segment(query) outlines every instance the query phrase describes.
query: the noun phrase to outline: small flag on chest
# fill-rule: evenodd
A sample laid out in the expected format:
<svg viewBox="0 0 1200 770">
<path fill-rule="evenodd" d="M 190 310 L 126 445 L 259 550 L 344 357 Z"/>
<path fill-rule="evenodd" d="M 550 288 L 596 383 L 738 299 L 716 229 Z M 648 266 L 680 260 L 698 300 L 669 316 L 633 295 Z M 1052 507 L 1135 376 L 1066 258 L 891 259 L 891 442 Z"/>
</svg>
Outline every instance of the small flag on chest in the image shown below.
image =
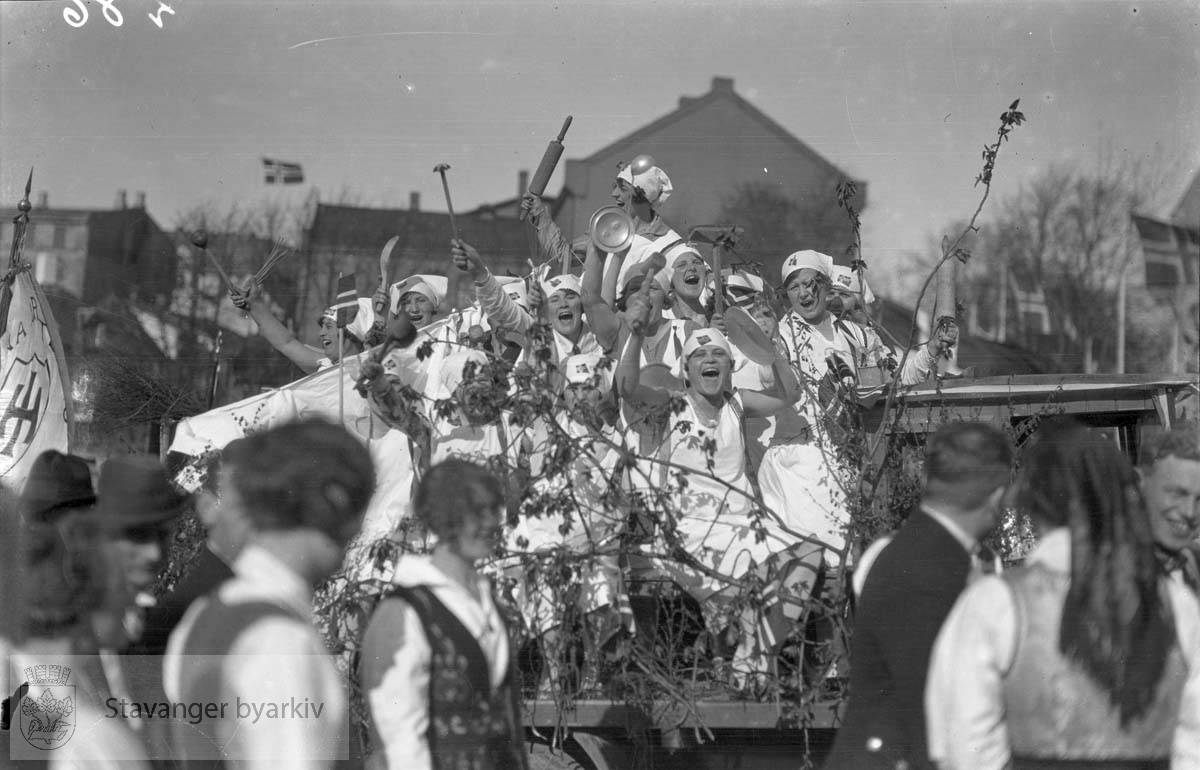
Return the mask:
<svg viewBox="0 0 1200 770">
<path fill-rule="evenodd" d="M 344 328 L 355 320 L 358 310 L 356 283 L 354 274 L 339 276 L 337 297 L 334 304 L 336 315 L 336 324 L 338 328 Z"/>
</svg>

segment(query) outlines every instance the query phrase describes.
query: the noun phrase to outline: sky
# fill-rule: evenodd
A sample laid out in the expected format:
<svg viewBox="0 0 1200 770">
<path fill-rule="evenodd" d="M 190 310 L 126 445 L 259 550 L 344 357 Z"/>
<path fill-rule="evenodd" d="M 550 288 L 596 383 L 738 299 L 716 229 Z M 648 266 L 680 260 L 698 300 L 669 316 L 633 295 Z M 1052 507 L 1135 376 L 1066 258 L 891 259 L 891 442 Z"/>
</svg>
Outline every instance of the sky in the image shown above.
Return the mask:
<svg viewBox="0 0 1200 770">
<path fill-rule="evenodd" d="M 96 0 L 87 1 L 88 20 L 76 29 L 63 17 L 83 0 L 0 1 L 0 202 L 7 207 L 19 200 L 28 169 L 35 167 L 34 191 L 47 191 L 51 207 L 110 207 L 118 189 L 146 192 L 148 212 L 165 228 L 195 204 L 304 199 L 315 185 L 324 202 L 349 198 L 370 205 L 407 207 L 410 191 L 418 191 L 425 209 L 445 210 L 436 163 L 448 163 L 454 207 L 459 212 L 516 195 L 518 169 L 533 169 L 567 114 L 574 115 L 564 158 L 582 157 L 675 109 L 680 95 L 703 95 L 716 75 L 733 78 L 737 92 L 853 177 L 870 185 L 863 223 L 864 254 L 883 294 L 896 295 L 908 254 L 928 249 L 950 223 L 969 217 L 980 197 L 974 186 L 983 145 L 993 140 L 1001 112 L 1017 97 L 1027 118 L 1001 152 L 993 194 L 997 203 L 1053 163 L 1091 164 L 1102 150 L 1169 164 L 1157 214 L 1166 214 L 1200 166 L 1200 4 L 1192 0 L 1023 2 L 832 2 L 747 0 L 590 2 L 517 0 L 409 2 L 279 2 L 224 0 L 110 0 L 122 23 L 110 24 Z M 262 156 L 302 163 L 307 184 L 286 189 L 263 185 Z M 548 191 L 561 187 L 562 163 Z"/>
</svg>

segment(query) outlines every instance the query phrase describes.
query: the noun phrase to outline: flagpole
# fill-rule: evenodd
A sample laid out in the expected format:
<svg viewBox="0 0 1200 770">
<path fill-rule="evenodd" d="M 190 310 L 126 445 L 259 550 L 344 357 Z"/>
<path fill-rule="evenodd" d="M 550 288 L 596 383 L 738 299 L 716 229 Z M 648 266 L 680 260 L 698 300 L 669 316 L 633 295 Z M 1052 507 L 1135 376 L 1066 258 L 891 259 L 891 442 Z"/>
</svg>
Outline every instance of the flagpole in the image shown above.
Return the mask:
<svg viewBox="0 0 1200 770">
<path fill-rule="evenodd" d="M 1125 358 L 1126 336 L 1127 272 L 1128 260 L 1122 267 L 1119 279 L 1117 294 L 1117 316 L 1116 356 L 1115 374 L 1125 374 Z"/>
<path fill-rule="evenodd" d="M 338 333 L 338 353 L 339 357 L 338 361 L 339 371 L 338 381 L 339 411 L 339 424 L 344 425 L 344 388 L 345 384 L 344 379 L 345 374 L 344 369 L 344 327 L 339 323 L 341 310 L 335 310 L 335 323 Z M 339 271 L 338 276 L 338 284 L 339 290 L 343 276 L 343 274 Z M 341 299 L 340 294 L 335 301 L 335 304 L 340 304 Z"/>
<path fill-rule="evenodd" d="M 13 220 L 14 227 L 8 268 L 1 274 L 0 287 L 0 335 L 4 332 L 7 324 L 8 314 L 12 296 L 12 287 L 19 269 L 23 243 L 29 220 L 28 213 L 32 207 L 29 198 L 31 190 L 33 169 L 31 168 L 24 191 L 24 195 L 17 205 L 19 213 Z"/>
<path fill-rule="evenodd" d="M 999 307 L 998 334 L 997 341 L 1002 344 L 1006 342 L 1007 336 L 1007 318 L 1008 282 L 1009 278 L 1007 262 L 1003 262 L 1001 266 Z"/>
</svg>

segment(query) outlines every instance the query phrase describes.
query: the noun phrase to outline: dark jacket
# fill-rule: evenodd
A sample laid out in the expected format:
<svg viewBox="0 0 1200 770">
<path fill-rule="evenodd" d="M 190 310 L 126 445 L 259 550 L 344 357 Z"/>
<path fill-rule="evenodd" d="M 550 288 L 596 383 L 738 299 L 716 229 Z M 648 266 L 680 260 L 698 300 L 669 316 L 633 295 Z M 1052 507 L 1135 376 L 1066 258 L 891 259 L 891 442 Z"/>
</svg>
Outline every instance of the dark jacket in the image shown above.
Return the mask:
<svg viewBox="0 0 1200 770">
<path fill-rule="evenodd" d="M 929 767 L 923 702 L 926 677 L 935 638 L 967 581 L 970 569 L 970 554 L 941 524 L 923 512 L 915 511 L 870 569 L 855 618 L 850 653 L 850 691 L 845 723 L 840 727 L 826 770 L 893 767 L 898 759 L 907 760 L 912 768 Z M 879 747 L 873 752 L 868 750 L 869 743 Z"/>
<path fill-rule="evenodd" d="M 181 620 L 189 606 L 197 599 L 206 595 L 234 575 L 230 566 L 205 545 L 171 592 L 162 597 L 158 603 L 147 611 L 144 618 L 144 625 L 141 637 L 124 652 L 129 655 L 164 655 L 169 637 Z"/>
</svg>

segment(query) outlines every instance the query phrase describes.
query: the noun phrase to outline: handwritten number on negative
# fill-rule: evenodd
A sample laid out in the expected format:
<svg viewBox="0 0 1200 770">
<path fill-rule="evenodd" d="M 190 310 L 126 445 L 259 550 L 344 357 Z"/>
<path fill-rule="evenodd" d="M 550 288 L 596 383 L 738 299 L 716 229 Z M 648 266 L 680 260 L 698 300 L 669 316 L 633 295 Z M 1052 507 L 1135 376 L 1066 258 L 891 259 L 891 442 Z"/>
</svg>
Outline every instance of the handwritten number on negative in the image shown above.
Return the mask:
<svg viewBox="0 0 1200 770">
<path fill-rule="evenodd" d="M 69 0 L 74 5 L 63 8 L 63 16 L 65 21 L 74 28 L 80 28 L 87 23 L 89 15 L 85 0 Z M 93 0 L 99 4 L 106 20 L 113 27 L 121 27 L 124 20 L 121 12 L 116 6 L 116 0 Z M 159 6 L 156 12 L 146 14 L 149 18 L 158 28 L 163 28 L 162 14 L 165 12 L 172 15 L 177 12 L 165 2 L 159 0 Z"/>
</svg>

